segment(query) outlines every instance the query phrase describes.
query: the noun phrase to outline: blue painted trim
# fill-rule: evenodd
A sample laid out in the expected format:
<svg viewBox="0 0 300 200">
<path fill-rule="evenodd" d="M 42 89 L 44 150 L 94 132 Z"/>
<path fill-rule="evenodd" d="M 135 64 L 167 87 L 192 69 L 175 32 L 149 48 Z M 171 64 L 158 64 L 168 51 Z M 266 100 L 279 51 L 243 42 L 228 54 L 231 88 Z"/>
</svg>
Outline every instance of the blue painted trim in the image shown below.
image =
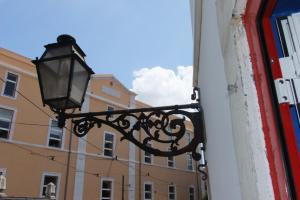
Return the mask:
<svg viewBox="0 0 300 200">
<path fill-rule="evenodd" d="M 296 139 L 297 137 L 298 150 L 300 153 L 300 127 L 299 120 L 297 115 L 296 106 L 290 106 L 290 112 L 292 117 L 293 125 L 295 131 Z"/>
</svg>

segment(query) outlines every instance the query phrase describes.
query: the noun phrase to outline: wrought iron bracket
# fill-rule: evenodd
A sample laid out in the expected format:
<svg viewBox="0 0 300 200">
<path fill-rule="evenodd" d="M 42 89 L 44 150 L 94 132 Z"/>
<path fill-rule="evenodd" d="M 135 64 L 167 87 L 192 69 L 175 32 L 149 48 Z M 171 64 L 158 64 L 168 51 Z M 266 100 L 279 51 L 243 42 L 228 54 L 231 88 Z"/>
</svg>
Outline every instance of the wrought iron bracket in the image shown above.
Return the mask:
<svg viewBox="0 0 300 200">
<path fill-rule="evenodd" d="M 195 88 L 192 95 L 192 100 L 196 100 L 197 103 L 169 106 L 142 108 L 96 112 L 82 113 L 67 113 L 63 110 L 52 110 L 58 114 L 58 123 L 60 127 L 64 127 L 66 119 L 72 119 L 73 125 L 73 133 L 79 137 L 84 137 L 92 128 L 96 126 L 99 128 L 103 125 L 111 127 L 122 134 L 121 140 L 128 140 L 143 150 L 156 156 L 168 157 L 180 155 L 185 153 L 189 153 L 195 161 L 202 161 L 198 166 L 199 172 L 203 174 L 202 178 L 204 181 L 207 177 L 207 175 L 203 169 L 206 165 L 206 161 L 203 161 L 206 139 L 204 131 L 204 126 L 203 111 L 200 104 L 199 93 L 199 89 Z M 186 127 L 192 125 L 193 134 L 189 134 L 190 139 L 187 143 L 187 131 L 191 127 Z M 139 134 L 143 133 L 143 138 L 140 139 Z M 155 143 L 162 144 L 166 145 L 156 145 Z M 198 144 L 202 143 L 201 148 Z"/>
</svg>

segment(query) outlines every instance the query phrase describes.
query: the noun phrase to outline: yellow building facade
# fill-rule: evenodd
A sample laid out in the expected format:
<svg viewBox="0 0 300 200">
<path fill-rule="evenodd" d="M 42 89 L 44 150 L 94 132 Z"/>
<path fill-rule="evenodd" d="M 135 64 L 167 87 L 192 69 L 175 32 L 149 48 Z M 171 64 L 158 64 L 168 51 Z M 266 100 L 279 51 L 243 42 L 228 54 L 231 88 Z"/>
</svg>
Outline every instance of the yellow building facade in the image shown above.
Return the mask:
<svg viewBox="0 0 300 200">
<path fill-rule="evenodd" d="M 119 200 L 123 199 L 134 200 L 191 200 L 198 199 L 200 179 L 196 169 L 196 164 L 191 158 L 191 154 L 186 154 L 175 157 L 155 157 L 145 152 L 126 140 L 120 141 L 122 135 L 115 130 L 107 126 L 95 127 L 84 138 L 79 138 L 72 134 L 72 121 L 67 121 L 65 129 L 58 128 L 56 119 L 52 111 L 42 105 L 35 67 L 29 59 L 0 47 L 0 86 L 1 90 L 0 101 L 0 172 L 5 175 L 7 182 L 7 188 L 4 192 L 9 196 L 41 197 L 45 195 L 45 186 L 52 181 L 56 186 L 56 199 L 85 200 Z M 93 75 L 91 79 L 81 112 L 124 109 L 144 107 L 148 105 L 134 99 L 136 94 L 130 91 L 112 75 Z M 193 134 L 192 130 L 188 130 L 188 134 Z M 168 148 L 163 146 L 159 148 Z"/>
</svg>

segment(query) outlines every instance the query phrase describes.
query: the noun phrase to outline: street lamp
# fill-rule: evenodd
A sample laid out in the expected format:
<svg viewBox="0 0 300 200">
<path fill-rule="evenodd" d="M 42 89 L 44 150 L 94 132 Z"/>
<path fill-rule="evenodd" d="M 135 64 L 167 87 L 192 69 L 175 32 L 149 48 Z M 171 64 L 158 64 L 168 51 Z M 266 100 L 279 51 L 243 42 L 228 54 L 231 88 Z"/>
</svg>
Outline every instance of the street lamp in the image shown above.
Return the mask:
<svg viewBox="0 0 300 200">
<path fill-rule="evenodd" d="M 43 104 L 49 106 L 51 110 L 58 114 L 58 123 L 61 128 L 65 126 L 66 119 L 71 119 L 74 124 L 73 133 L 79 137 L 85 136 L 91 128 L 96 125 L 100 127 L 104 124 L 113 128 L 124 136 L 120 140 L 126 139 L 133 143 L 143 150 L 156 156 L 170 157 L 190 152 L 194 160 L 201 161 L 198 169 L 205 166 L 204 154 L 199 152 L 198 147 L 201 142 L 200 152 L 205 151 L 205 140 L 203 119 L 199 96 L 199 88 L 194 88 L 192 96 L 192 100 L 196 100 L 196 103 L 180 105 L 120 110 L 83 113 L 68 113 L 67 110 L 81 108 L 84 98 L 90 77 L 93 73 L 92 69 L 88 67 L 84 60 L 85 54 L 77 44 L 75 39 L 68 35 L 60 35 L 57 39 L 57 43 L 49 44 L 45 46 L 46 49 L 40 59 L 36 58 L 33 62 L 36 66 Z M 186 133 L 186 122 L 192 123 L 194 132 L 193 137 L 186 146 L 179 143 L 184 137 Z M 162 143 L 170 146 L 167 148 L 159 149 L 148 144 L 153 142 Z M 135 133 L 140 131 L 144 132 L 146 137 L 141 141 Z M 111 115 L 115 116 L 113 119 Z"/>
<path fill-rule="evenodd" d="M 91 70 L 84 60 L 85 54 L 77 44 L 75 39 L 68 35 L 60 35 L 57 39 L 57 43 L 45 45 L 46 50 L 45 51 L 39 60 L 37 58 L 34 62 L 36 66 L 42 99 L 44 105 L 48 105 L 52 110 L 59 113 L 63 113 L 65 110 L 73 108 L 81 108 L 91 74 L 95 73 Z M 60 126 L 64 126 L 64 122 L 60 120 Z"/>
</svg>

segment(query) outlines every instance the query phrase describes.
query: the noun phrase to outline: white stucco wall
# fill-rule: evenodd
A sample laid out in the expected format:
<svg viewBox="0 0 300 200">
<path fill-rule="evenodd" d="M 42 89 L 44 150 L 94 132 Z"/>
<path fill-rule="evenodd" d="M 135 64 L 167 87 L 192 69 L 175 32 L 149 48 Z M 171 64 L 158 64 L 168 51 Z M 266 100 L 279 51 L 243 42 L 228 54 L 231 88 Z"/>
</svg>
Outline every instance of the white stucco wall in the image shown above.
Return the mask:
<svg viewBox="0 0 300 200">
<path fill-rule="evenodd" d="M 232 86 L 229 92 L 229 98 L 233 130 L 234 142 L 236 151 L 236 155 L 239 174 L 240 185 L 242 193 L 242 199 L 247 200 L 258 199 L 263 200 L 274 199 L 272 184 L 270 176 L 270 172 L 266 152 L 264 136 L 256 88 L 254 80 L 249 48 L 246 33 L 240 16 L 236 15 L 237 16 L 230 21 L 230 29 L 227 40 L 226 52 L 224 52 L 225 70 L 228 83 Z"/>
<path fill-rule="evenodd" d="M 234 144 L 229 98 L 227 90 L 227 82 L 225 74 L 225 67 L 222 53 L 221 42 L 219 33 L 216 9 L 216 4 L 215 0 L 203 0 L 203 6 L 202 39 L 200 60 L 199 85 L 201 92 L 201 102 L 204 109 L 205 123 L 207 138 L 207 147 L 206 154 L 209 172 L 209 182 L 211 194 L 211 199 L 216 200 L 227 199 L 234 200 L 242 199 L 235 151 Z"/>
<path fill-rule="evenodd" d="M 207 149 L 206 153 L 208 164 L 211 199 L 215 200 L 224 199 L 237 200 L 241 199 L 248 200 L 258 199 L 263 200 L 274 199 L 273 191 L 266 152 L 260 113 L 250 57 L 247 39 L 241 16 L 245 9 L 246 4 L 246 0 L 230 0 L 226 1 L 222 0 L 203 0 L 202 27 L 201 31 L 202 35 L 200 53 L 200 64 L 198 78 L 198 85 L 201 91 L 201 101 L 204 111 L 207 140 Z M 192 1 L 191 6 L 196 6 Z"/>
</svg>

